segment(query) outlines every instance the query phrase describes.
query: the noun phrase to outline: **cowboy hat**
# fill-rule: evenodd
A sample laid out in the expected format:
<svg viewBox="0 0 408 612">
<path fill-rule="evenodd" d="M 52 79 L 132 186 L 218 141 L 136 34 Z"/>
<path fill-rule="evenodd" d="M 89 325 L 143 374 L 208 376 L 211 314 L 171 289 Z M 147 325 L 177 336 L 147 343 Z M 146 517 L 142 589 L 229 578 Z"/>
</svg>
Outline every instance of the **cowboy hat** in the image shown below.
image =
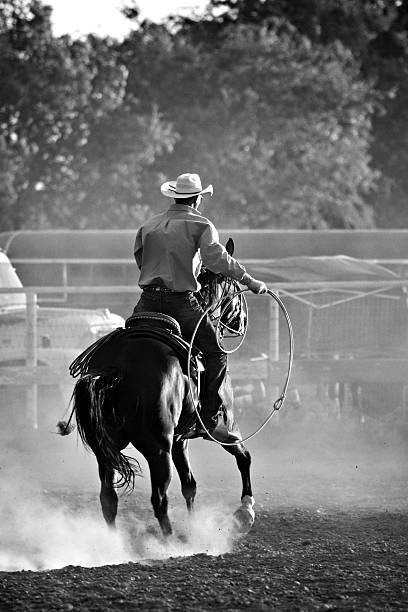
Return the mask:
<svg viewBox="0 0 408 612">
<path fill-rule="evenodd" d="M 208 193 L 212 196 L 213 194 L 213 186 L 209 185 L 203 190 L 201 180 L 198 174 L 194 173 L 185 173 L 180 175 L 179 175 L 176 181 L 167 181 L 161 185 L 161 191 L 164 196 L 174 198 L 187 198 L 198 195 L 204 195 Z"/>
</svg>

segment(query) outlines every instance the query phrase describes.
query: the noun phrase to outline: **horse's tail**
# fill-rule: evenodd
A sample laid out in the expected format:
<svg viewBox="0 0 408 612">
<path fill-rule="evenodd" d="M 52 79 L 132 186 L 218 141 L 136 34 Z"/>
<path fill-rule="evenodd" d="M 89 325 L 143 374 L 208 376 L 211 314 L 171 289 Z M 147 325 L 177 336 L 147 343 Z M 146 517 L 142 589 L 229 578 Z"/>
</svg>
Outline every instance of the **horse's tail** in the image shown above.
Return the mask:
<svg viewBox="0 0 408 612">
<path fill-rule="evenodd" d="M 116 472 L 117 476 L 115 487 L 133 488 L 135 476 L 141 472 L 140 466 L 137 460 L 122 454 L 115 438 L 115 434 L 123 424 L 117 410 L 117 396 L 122 380 L 117 374 L 89 374 L 79 379 L 75 386 L 72 399 L 73 407 L 79 434 L 85 446 L 93 451 L 100 463 Z"/>
</svg>

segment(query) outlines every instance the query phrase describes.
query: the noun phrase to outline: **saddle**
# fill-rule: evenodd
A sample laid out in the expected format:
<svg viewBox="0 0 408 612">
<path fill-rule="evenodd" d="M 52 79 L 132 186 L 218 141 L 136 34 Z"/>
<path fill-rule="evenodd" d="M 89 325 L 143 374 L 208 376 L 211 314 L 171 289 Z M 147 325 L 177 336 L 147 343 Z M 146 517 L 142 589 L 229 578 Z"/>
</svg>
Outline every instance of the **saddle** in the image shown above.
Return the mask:
<svg viewBox="0 0 408 612">
<path fill-rule="evenodd" d="M 190 349 L 190 344 L 182 337 L 179 323 L 172 317 L 163 313 L 149 312 L 141 312 L 132 314 L 125 322 L 125 330 L 131 330 L 132 337 L 137 336 L 147 338 L 157 339 L 166 344 L 175 352 L 179 360 L 184 373 L 187 375 L 188 371 L 188 357 Z M 190 376 L 196 384 L 200 371 L 204 370 L 202 354 L 194 344 L 191 350 L 190 365 Z"/>
<path fill-rule="evenodd" d="M 132 314 L 125 322 L 125 328 L 118 328 L 99 339 L 81 353 L 69 366 L 69 370 L 72 377 L 89 375 L 91 360 L 103 346 L 119 340 L 123 337 L 132 338 L 138 337 L 155 339 L 161 341 L 172 349 L 178 357 L 184 374 L 188 375 L 188 357 L 190 352 L 190 375 L 192 380 L 198 385 L 199 379 L 199 372 L 204 370 L 202 353 L 194 345 L 190 351 L 190 344 L 182 337 L 179 323 L 172 317 L 162 313 L 146 312 Z"/>
</svg>

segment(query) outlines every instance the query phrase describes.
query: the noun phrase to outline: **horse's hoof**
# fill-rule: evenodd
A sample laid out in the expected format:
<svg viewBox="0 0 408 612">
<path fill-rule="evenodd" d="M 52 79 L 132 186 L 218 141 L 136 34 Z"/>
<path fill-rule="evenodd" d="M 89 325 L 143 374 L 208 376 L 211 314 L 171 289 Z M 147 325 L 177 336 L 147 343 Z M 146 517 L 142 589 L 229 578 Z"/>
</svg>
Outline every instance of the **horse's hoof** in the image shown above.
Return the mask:
<svg viewBox="0 0 408 612">
<path fill-rule="evenodd" d="M 251 509 L 243 507 L 239 507 L 236 511 L 233 516 L 234 520 L 234 526 L 236 531 L 241 534 L 245 534 L 249 532 L 252 527 L 254 523 L 255 518 L 255 514 L 252 508 Z"/>
<path fill-rule="evenodd" d="M 248 533 L 252 527 L 254 523 L 255 517 L 255 513 L 253 509 L 253 506 L 255 502 L 254 498 L 249 496 L 245 496 L 242 500 L 241 506 L 235 511 L 234 515 L 234 521 L 235 529 L 240 533 Z"/>
</svg>

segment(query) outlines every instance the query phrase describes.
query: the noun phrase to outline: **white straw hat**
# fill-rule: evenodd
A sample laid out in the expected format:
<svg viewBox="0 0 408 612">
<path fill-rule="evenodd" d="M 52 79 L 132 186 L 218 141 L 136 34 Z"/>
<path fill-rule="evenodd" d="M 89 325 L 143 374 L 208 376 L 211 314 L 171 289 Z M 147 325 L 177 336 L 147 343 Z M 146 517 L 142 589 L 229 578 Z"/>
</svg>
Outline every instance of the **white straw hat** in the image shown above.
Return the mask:
<svg viewBox="0 0 408 612">
<path fill-rule="evenodd" d="M 167 181 L 161 185 L 161 191 L 164 196 L 174 198 L 187 198 L 198 195 L 204 195 L 208 193 L 212 196 L 213 194 L 213 186 L 209 185 L 203 190 L 201 180 L 198 174 L 194 173 L 185 173 L 180 175 L 179 175 L 176 181 Z"/>
</svg>

